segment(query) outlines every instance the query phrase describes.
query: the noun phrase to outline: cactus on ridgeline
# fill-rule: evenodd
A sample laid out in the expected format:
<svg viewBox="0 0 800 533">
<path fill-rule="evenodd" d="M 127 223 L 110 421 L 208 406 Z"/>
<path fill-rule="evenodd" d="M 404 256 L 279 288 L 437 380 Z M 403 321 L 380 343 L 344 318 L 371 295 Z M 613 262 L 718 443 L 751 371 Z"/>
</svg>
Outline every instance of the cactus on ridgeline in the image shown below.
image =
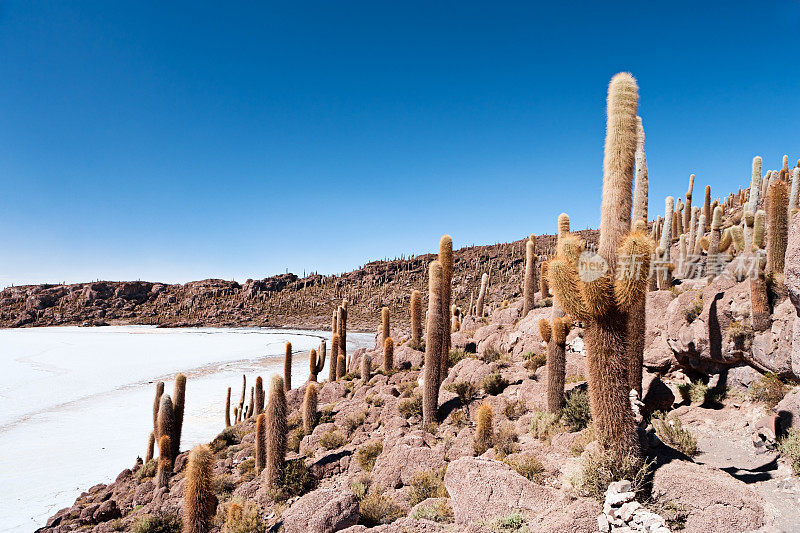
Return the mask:
<svg viewBox="0 0 800 533">
<path fill-rule="evenodd" d="M 523 319 L 534 306 L 535 302 L 534 296 L 536 289 L 536 264 L 535 241 L 531 238 L 525 242 L 525 267 L 524 276 L 523 299 L 523 306 L 522 317 Z"/>
<path fill-rule="evenodd" d="M 264 470 L 266 463 L 266 413 L 260 413 L 256 419 L 255 434 L 254 453 L 256 474 L 260 474 Z"/>
<path fill-rule="evenodd" d="M 768 202 L 767 225 L 768 233 L 766 243 L 766 273 L 771 276 L 776 285 L 782 285 L 783 275 L 788 238 L 789 225 L 788 218 L 788 204 L 789 200 L 787 186 L 784 181 L 777 180 L 770 187 L 768 191 Z"/>
<path fill-rule="evenodd" d="M 384 373 L 388 375 L 393 369 L 393 363 L 394 343 L 393 338 L 389 337 L 384 341 L 383 352 L 384 350 L 383 365 L 383 369 Z"/>
<path fill-rule="evenodd" d="M 473 446 L 475 455 L 481 455 L 493 445 L 493 411 L 491 406 L 487 403 L 483 403 L 479 408 L 476 417 L 476 428 Z"/>
<path fill-rule="evenodd" d="M 310 435 L 316 423 L 317 417 L 318 395 L 318 390 L 317 385 L 310 382 L 306 389 L 303 402 L 302 411 L 303 434 Z"/>
<path fill-rule="evenodd" d="M 451 344 L 451 333 L 452 327 L 451 316 L 452 280 L 454 268 L 453 247 L 452 238 L 448 235 L 444 235 L 440 238 L 439 247 L 438 259 L 442 266 L 441 304 L 442 322 L 442 337 L 440 355 L 440 371 L 438 375 L 438 383 L 440 384 L 447 377 L 449 366 L 449 352 Z"/>
<path fill-rule="evenodd" d="M 636 140 L 636 119 L 638 88 L 633 77 L 628 72 L 615 75 L 609 86 L 607 128 L 604 161 L 603 194 L 598 252 L 609 267 L 606 273 L 596 279 L 582 280 L 577 268 L 578 258 L 584 246 L 579 238 L 571 237 L 562 245 L 562 254 L 550 263 L 550 284 L 560 304 L 571 317 L 584 323 L 591 411 L 599 444 L 617 460 L 639 456 L 640 452 L 629 397 L 628 354 L 618 348 L 626 344 L 628 315 L 640 299 L 646 297 L 647 275 L 627 274 L 618 270 L 618 258 L 624 258 L 626 263 L 635 263 L 640 267 L 639 272 L 648 272 L 651 246 L 649 238 L 641 232 L 631 232 L 631 191 Z"/>
<path fill-rule="evenodd" d="M 332 337 L 331 344 L 331 353 L 329 367 L 329 376 L 328 381 L 332 382 L 337 380 L 338 365 L 339 343 L 339 337 L 338 333 L 334 333 Z"/>
<path fill-rule="evenodd" d="M 272 378 L 266 412 L 267 421 L 266 462 L 264 478 L 269 488 L 276 488 L 281 480 L 287 445 L 287 407 L 283 381 L 280 376 L 274 374 Z"/>
<path fill-rule="evenodd" d="M 437 260 L 431 262 L 429 266 L 429 296 L 426 335 L 426 345 L 424 365 L 423 412 L 423 425 L 426 427 L 437 421 L 438 399 L 441 350 L 443 334 L 442 311 L 442 295 L 443 269 L 441 263 Z"/>
<path fill-rule="evenodd" d="M 422 296 L 420 290 L 413 290 L 411 294 L 410 305 L 411 329 L 411 342 L 412 348 L 417 349 L 421 348 L 422 328 Z"/>
<path fill-rule="evenodd" d="M 158 442 L 159 448 L 159 456 L 155 478 L 155 482 L 156 488 L 160 488 L 167 487 L 170 473 L 173 469 L 173 458 L 171 457 L 172 449 L 171 440 L 169 435 L 162 435 Z"/>
<path fill-rule="evenodd" d="M 225 415 L 225 426 L 230 428 L 231 424 L 230 410 L 231 408 L 231 387 L 228 387 L 227 390 L 226 400 Z"/>
<path fill-rule="evenodd" d="M 287 342 L 285 347 L 284 368 L 284 386 L 286 391 L 291 390 L 292 359 L 292 346 L 291 342 Z"/>
<path fill-rule="evenodd" d="M 684 233 L 683 220 L 683 212 L 684 208 L 680 198 L 677 201 L 676 211 L 675 211 L 673 219 L 675 221 L 674 225 L 673 238 L 676 239 Z"/>
<path fill-rule="evenodd" d="M 570 219 L 567 213 L 561 213 L 557 219 L 557 243 L 562 238 L 570 234 Z"/>
<path fill-rule="evenodd" d="M 184 487 L 184 504 L 182 526 L 182 533 L 206 533 L 211 530 L 218 503 L 218 500 L 214 493 L 213 473 L 215 461 L 214 456 L 207 445 L 197 445 L 190 453 L 187 465 L 187 469 Z"/>
<path fill-rule="evenodd" d="M 686 203 L 684 213 L 684 227 L 689 227 L 691 223 L 691 218 L 694 214 L 692 206 L 693 187 L 695 178 L 695 174 L 691 174 L 689 180 L 689 184 L 687 192 L 685 196 L 686 198 Z M 690 238 L 690 242 L 692 242 Z"/>
<path fill-rule="evenodd" d="M 484 316 L 484 305 L 489 277 L 488 273 L 484 273 L 481 278 L 481 284 L 479 293 L 476 305 L 476 315 L 480 318 Z"/>
<path fill-rule="evenodd" d="M 361 360 L 361 364 L 360 375 L 362 383 L 366 385 L 371 378 L 371 358 L 368 353 L 363 353 Z M 388 339 L 392 337 L 387 337 Z"/>
<path fill-rule="evenodd" d="M 711 219 L 713 215 L 711 204 L 711 189 L 710 185 L 706 185 L 705 189 L 703 209 L 703 215 L 705 215 L 707 221 Z"/>
</svg>

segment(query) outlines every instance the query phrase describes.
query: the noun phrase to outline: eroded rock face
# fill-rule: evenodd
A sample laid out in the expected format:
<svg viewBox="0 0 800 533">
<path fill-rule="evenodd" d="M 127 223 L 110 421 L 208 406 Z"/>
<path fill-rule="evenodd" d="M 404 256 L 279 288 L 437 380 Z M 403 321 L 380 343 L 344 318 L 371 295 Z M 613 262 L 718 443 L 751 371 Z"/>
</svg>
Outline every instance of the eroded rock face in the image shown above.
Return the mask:
<svg viewBox="0 0 800 533">
<path fill-rule="evenodd" d="M 768 525 L 765 510 L 766 502 L 744 483 L 721 471 L 708 466 L 682 461 L 675 460 L 658 469 L 655 474 L 653 484 L 653 498 L 662 502 L 670 502 L 687 508 L 686 533 L 727 533 L 733 531 L 752 531 Z"/>
<path fill-rule="evenodd" d="M 306 533 L 310 531 L 322 533 L 333 533 L 355 525 L 358 521 L 358 503 L 356 498 L 351 492 L 334 489 L 318 489 L 307 494 L 298 499 L 282 516 L 285 533 Z"/>
<path fill-rule="evenodd" d="M 480 457 L 462 457 L 449 464 L 444 480 L 445 485 L 451 497 L 455 519 L 458 524 L 491 520 L 499 516 L 506 516 L 515 511 L 533 516 L 554 510 L 562 504 L 562 496 L 557 490 L 533 483 L 517 473 L 504 463 Z"/>
</svg>

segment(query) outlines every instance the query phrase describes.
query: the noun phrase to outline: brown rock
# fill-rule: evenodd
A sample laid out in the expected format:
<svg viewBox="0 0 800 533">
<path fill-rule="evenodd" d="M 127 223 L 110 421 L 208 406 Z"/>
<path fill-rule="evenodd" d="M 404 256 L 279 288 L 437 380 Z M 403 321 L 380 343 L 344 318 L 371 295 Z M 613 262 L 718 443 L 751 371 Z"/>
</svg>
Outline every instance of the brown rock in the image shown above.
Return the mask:
<svg viewBox="0 0 800 533">
<path fill-rule="evenodd" d="M 281 515 L 285 533 L 306 533 L 311 531 L 321 533 L 332 533 L 355 525 L 358 521 L 358 503 L 356 498 L 351 492 L 333 489 L 318 489 L 303 496 Z"/>
<path fill-rule="evenodd" d="M 101 504 L 93 514 L 93 519 L 95 523 L 103 522 L 121 517 L 121 513 L 117 506 L 115 501 L 109 499 Z"/>
</svg>

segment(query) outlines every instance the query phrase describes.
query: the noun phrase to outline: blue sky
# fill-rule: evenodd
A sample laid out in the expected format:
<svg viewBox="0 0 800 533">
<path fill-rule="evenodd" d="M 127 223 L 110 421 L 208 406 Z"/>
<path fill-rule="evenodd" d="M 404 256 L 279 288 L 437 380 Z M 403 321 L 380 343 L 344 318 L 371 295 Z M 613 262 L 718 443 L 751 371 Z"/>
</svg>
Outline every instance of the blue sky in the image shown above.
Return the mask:
<svg viewBox="0 0 800 533">
<path fill-rule="evenodd" d="M 766 169 L 777 167 L 783 154 L 800 159 L 800 75 L 797 71 L 800 2 L 786 1 L 758 3 L 714 2 L 519 3 L 423 2 L 187 3 L 6 1 L 0 4 L 0 285 L 129 278 L 179 282 L 210 277 L 243 280 L 289 271 L 342 272 L 374 259 L 435 250 L 440 234 L 451 233 L 456 247 L 516 240 L 530 233 L 552 233 L 558 212 L 570 213 L 574 228 L 596 227 L 599 220 L 607 82 L 614 73 L 625 69 L 637 76 L 647 141 L 651 214 L 662 211 L 664 195 L 683 196 L 690 172 L 697 175 L 697 190 L 709 183 L 720 196 L 748 183 L 752 156 L 763 155 Z"/>
</svg>

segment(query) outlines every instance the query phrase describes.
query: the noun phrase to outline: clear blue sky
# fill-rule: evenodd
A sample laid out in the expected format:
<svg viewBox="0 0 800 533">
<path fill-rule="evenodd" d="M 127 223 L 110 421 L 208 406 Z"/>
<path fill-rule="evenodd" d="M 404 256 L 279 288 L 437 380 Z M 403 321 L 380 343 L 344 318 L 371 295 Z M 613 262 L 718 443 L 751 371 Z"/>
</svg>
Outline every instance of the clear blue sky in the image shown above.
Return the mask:
<svg viewBox="0 0 800 533">
<path fill-rule="evenodd" d="M 143 279 L 176 282 L 212 277 L 242 280 L 291 271 L 341 272 L 373 259 L 433 251 L 441 234 L 451 233 L 456 247 L 516 240 L 530 233 L 553 233 L 557 213 L 570 213 L 574 228 L 598 226 L 607 84 L 614 72 L 630 70 L 640 82 L 640 111 L 646 128 L 651 212 L 662 212 L 664 195 L 683 196 L 689 173 L 697 173 L 697 190 L 708 184 L 721 195 L 748 183 L 753 154 L 763 155 L 766 169 L 777 167 L 783 154 L 800 159 L 799 2 L 590 2 L 582 3 L 360 2 L 200 3 L 3 1 L 0 5 L 0 285 L 100 279 Z"/>
</svg>

